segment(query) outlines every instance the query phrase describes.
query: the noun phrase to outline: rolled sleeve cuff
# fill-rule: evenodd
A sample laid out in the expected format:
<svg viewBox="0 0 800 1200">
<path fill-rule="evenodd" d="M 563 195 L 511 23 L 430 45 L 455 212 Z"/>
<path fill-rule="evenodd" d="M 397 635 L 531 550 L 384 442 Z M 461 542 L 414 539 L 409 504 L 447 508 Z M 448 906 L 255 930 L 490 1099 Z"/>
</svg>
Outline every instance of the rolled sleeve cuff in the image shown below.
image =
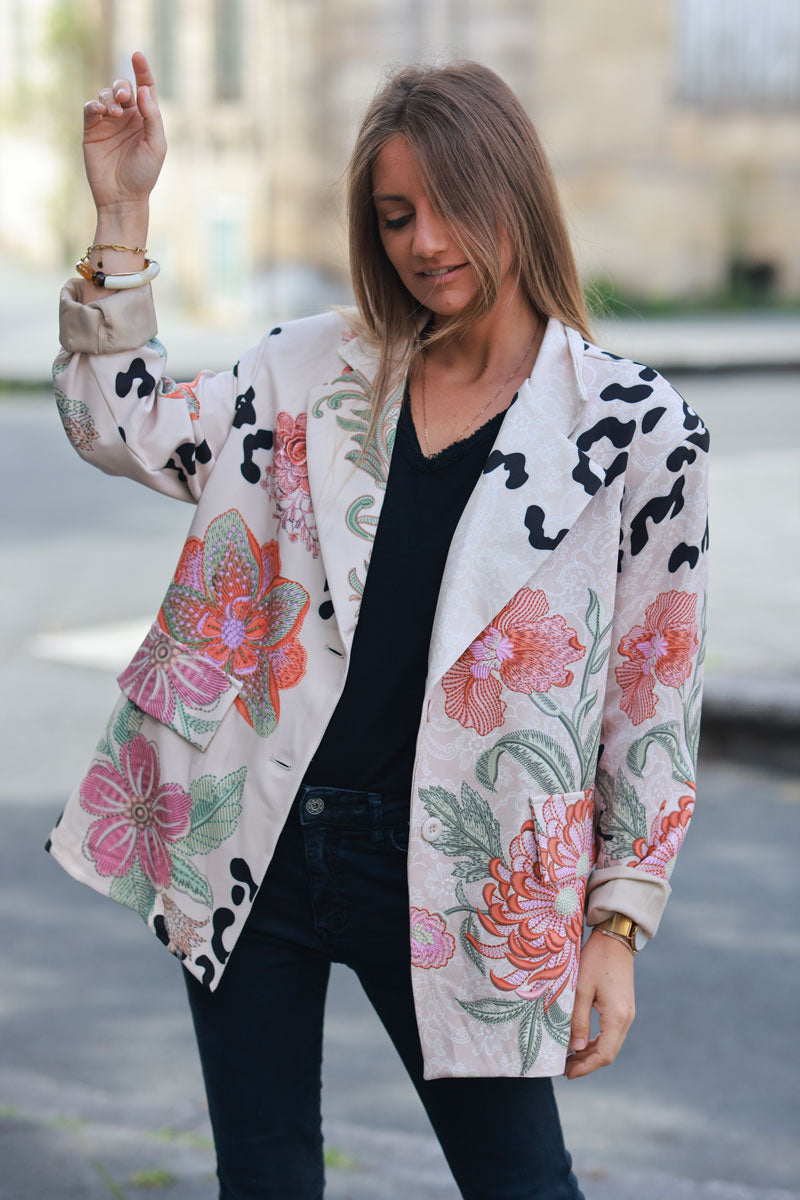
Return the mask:
<svg viewBox="0 0 800 1200">
<path fill-rule="evenodd" d="M 637 923 L 648 938 L 655 937 L 671 888 L 666 880 L 643 872 L 634 868 L 612 867 L 594 871 L 588 882 L 588 893 L 585 918 L 588 925 L 594 926 L 617 912 L 630 918 Z"/>
<path fill-rule="evenodd" d="M 60 344 L 68 352 L 98 355 L 134 350 L 146 344 L 157 334 L 157 324 L 150 284 L 113 293 L 107 297 L 84 304 L 82 300 L 82 280 L 72 278 L 61 290 L 59 308 Z"/>
</svg>

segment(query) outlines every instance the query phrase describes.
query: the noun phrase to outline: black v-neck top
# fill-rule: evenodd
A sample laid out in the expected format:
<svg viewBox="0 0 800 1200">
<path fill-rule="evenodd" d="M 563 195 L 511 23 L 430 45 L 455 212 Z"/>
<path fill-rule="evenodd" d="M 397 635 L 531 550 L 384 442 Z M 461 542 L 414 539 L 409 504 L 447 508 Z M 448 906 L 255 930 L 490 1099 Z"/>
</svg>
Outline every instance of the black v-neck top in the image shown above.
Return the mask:
<svg viewBox="0 0 800 1200">
<path fill-rule="evenodd" d="M 317 750 L 303 779 L 304 784 L 374 791 L 410 797 L 413 764 L 425 684 L 431 631 L 444 567 L 454 531 L 485 464 L 505 414 L 503 410 L 468 436 L 427 459 L 421 450 L 411 414 L 407 389 L 399 416 L 389 474 L 353 642 L 345 688 Z"/>
</svg>

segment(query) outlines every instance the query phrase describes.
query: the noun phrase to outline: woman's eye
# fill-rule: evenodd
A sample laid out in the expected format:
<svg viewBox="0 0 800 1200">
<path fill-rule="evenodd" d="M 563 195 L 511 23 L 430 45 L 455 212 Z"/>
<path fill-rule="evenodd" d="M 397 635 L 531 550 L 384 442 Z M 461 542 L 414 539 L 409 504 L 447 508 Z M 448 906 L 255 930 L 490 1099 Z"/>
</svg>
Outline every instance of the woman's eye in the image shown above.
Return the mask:
<svg viewBox="0 0 800 1200">
<path fill-rule="evenodd" d="M 384 219 L 384 228 L 389 229 L 395 229 L 400 228 L 409 222 L 412 216 L 409 214 L 401 217 L 390 219 Z"/>
</svg>

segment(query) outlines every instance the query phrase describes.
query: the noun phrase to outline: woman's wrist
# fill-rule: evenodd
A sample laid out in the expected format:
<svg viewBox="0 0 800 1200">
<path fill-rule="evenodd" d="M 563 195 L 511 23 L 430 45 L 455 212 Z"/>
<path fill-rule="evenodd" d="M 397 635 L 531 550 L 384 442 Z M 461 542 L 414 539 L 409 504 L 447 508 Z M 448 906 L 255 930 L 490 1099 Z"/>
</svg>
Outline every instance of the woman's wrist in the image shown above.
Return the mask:
<svg viewBox="0 0 800 1200">
<path fill-rule="evenodd" d="M 96 227 L 87 259 L 89 266 L 110 275 L 141 271 L 144 267 L 149 223 L 149 203 L 145 201 L 116 204 L 112 206 L 98 206 Z M 90 281 L 83 279 L 83 302 L 87 303 L 109 296 L 108 290 L 97 286 Z"/>
<path fill-rule="evenodd" d="M 98 208 L 94 244 L 103 243 L 110 244 L 114 243 L 135 247 L 145 247 L 149 224 L 149 203 L 145 201 L 132 204 Z"/>
</svg>

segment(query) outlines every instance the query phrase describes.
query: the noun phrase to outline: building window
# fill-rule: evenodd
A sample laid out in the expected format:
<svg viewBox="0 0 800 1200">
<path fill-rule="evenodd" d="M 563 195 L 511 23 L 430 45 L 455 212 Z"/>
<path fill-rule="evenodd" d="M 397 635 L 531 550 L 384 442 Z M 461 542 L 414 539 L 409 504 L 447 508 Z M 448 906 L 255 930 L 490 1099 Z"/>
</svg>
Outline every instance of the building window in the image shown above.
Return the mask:
<svg viewBox="0 0 800 1200">
<path fill-rule="evenodd" d="M 227 101 L 236 101 L 242 98 L 242 9 L 241 0 L 214 0 L 214 51 L 215 95 L 218 100 Z"/>
<path fill-rule="evenodd" d="M 160 98 L 167 100 L 175 99 L 177 94 L 176 84 L 178 73 L 176 57 L 176 16 L 177 0 L 155 0 L 154 21 L 155 62 L 157 86 Z"/>
<path fill-rule="evenodd" d="M 699 106 L 713 108 L 785 108 L 800 106 L 800 4 L 795 0 L 760 0 L 756 5 L 750 0 L 676 0 L 678 24 L 677 32 L 679 92 L 680 99 Z"/>
</svg>

